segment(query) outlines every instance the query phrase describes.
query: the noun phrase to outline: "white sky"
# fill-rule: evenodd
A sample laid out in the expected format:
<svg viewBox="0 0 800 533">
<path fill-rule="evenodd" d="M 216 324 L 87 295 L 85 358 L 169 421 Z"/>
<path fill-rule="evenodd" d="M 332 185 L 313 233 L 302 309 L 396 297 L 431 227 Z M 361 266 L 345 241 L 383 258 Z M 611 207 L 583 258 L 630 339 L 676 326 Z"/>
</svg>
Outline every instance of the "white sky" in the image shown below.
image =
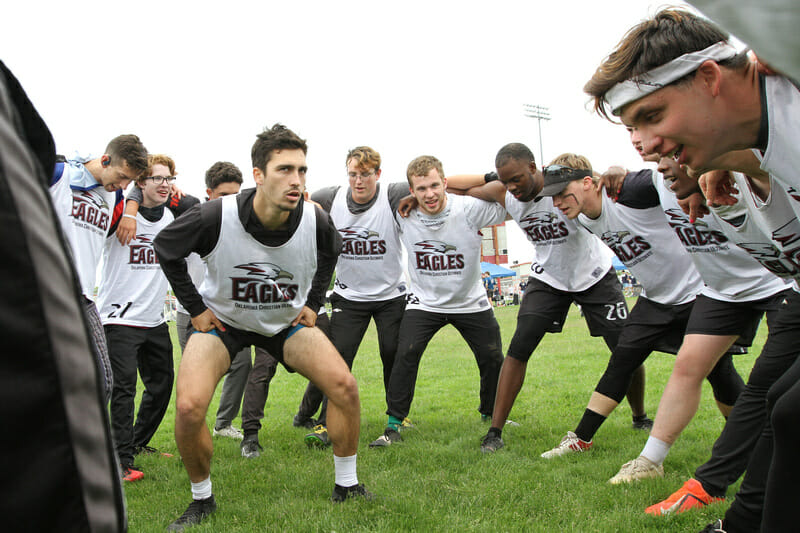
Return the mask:
<svg viewBox="0 0 800 533">
<path fill-rule="evenodd" d="M 383 182 L 405 181 L 405 167 L 416 155 L 431 154 L 442 160 L 446 175 L 492 171 L 495 152 L 507 142 L 525 142 L 539 159 L 538 121 L 523 116 L 524 102 L 549 107 L 552 120 L 542 123 L 544 159 L 569 151 L 583 154 L 601 171 L 613 163 L 635 168 L 642 166 L 621 126 L 612 125 L 589 111 L 582 87 L 628 28 L 657 11 L 664 3 L 638 0 L 493 1 L 408 1 L 396 4 L 376 1 L 240 1 L 12 2 L 3 8 L 4 29 L 0 34 L 0 56 L 19 79 L 54 134 L 59 152 L 101 154 L 108 140 L 121 133 L 137 133 L 151 153 L 167 153 L 176 160 L 180 187 L 202 198 L 204 171 L 217 160 L 232 161 L 243 170 L 246 186 L 253 186 L 249 151 L 257 132 L 280 121 L 308 140 L 308 190 L 346 183 L 344 158 L 349 148 L 367 144 L 382 153 Z M 509 231 L 510 260 L 530 261 L 530 248 L 514 223 Z"/>
</svg>

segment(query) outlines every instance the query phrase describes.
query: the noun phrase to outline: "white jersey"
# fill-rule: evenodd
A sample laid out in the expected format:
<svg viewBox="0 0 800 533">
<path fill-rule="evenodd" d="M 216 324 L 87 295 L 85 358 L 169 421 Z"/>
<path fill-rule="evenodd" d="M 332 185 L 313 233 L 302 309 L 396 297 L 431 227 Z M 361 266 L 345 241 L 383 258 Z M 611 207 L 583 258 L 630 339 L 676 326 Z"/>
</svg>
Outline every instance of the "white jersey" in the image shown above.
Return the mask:
<svg viewBox="0 0 800 533">
<path fill-rule="evenodd" d="M 200 290 L 205 277 L 205 265 L 201 257 L 196 253 L 193 252 L 185 258 L 188 273 L 194 286 Z M 176 298 L 176 312 L 185 314 L 189 314 L 180 302 Z"/>
<path fill-rule="evenodd" d="M 602 192 L 602 212 L 598 218 L 592 219 L 582 214 L 578 216 L 579 222 L 599 237 L 629 269 L 643 287 L 642 296 L 665 305 L 678 305 L 692 301 L 703 290 L 703 282 L 692 261 L 675 234 L 665 221 L 661 206 L 638 209 L 614 202 Z"/>
<path fill-rule="evenodd" d="M 128 245 L 121 245 L 115 235 L 108 236 L 105 243 L 103 268 L 98 293 L 97 306 L 103 325 L 114 324 L 141 327 L 153 327 L 165 322 L 164 311 L 164 304 L 168 289 L 168 282 L 159 265 L 153 246 L 153 241 L 158 233 L 175 219 L 169 210 L 165 209 L 160 221 L 150 222 L 137 213 L 137 234 Z"/>
<path fill-rule="evenodd" d="M 219 239 L 213 250 L 203 258 L 206 264 L 206 275 L 202 286 L 199 291 L 205 303 L 220 320 L 239 329 L 270 337 L 288 327 L 304 307 L 317 267 L 316 210 L 308 203 L 303 210 L 302 219 L 294 234 L 282 245 L 273 247 L 262 244 L 245 231 L 239 218 L 237 201 L 238 195 L 222 197 L 222 213 Z"/>
<path fill-rule="evenodd" d="M 746 251 L 768 270 L 781 277 L 800 281 L 800 223 L 791 204 L 798 203 L 790 198 L 780 183 L 770 176 L 770 194 L 763 202 L 751 188 L 750 182 L 742 173 L 733 172 L 733 176 L 737 187 L 740 192 L 739 202 L 734 205 L 711 209 L 728 219 L 738 215 L 742 219 L 736 227 L 726 223 L 726 234 L 732 235 L 739 247 Z"/>
<path fill-rule="evenodd" d="M 578 292 L 586 290 L 604 277 L 611 267 L 612 252 L 594 235 L 575 221 L 567 218 L 554 206 L 550 197 L 524 202 L 519 201 L 507 192 L 505 196 L 506 210 L 518 224 L 535 248 L 536 260 L 531 263 L 531 276 L 559 290 L 571 292 Z"/>
<path fill-rule="evenodd" d="M 725 224 L 714 214 L 699 219 L 692 224 L 679 205 L 676 196 L 666 185 L 661 173 L 653 170 L 653 180 L 668 222 L 691 257 L 706 286 L 703 291 L 704 295 L 717 300 L 733 302 L 751 301 L 769 297 L 787 288 L 785 282 L 768 271 L 752 257 L 740 248 L 724 233 L 721 224 Z"/>
<path fill-rule="evenodd" d="M 752 150 L 761 160 L 761 168 L 768 172 L 787 187 L 800 188 L 800 91 L 786 78 L 779 76 L 764 76 L 767 103 L 768 125 L 768 144 L 763 156 L 759 150 Z"/>
<path fill-rule="evenodd" d="M 399 218 L 400 237 L 407 250 L 411 294 L 406 308 L 443 313 L 472 313 L 487 310 L 490 306 L 481 279 L 480 256 L 482 238 L 480 228 L 502 222 L 506 216 L 501 204 L 487 202 L 470 197 L 447 194 L 447 202 L 443 215 L 434 218 L 425 216 L 417 209 L 413 210 L 408 218 Z"/>
<path fill-rule="evenodd" d="M 381 301 L 405 295 L 405 283 L 402 266 L 402 250 L 396 224 L 388 198 L 388 187 L 380 187 L 375 203 L 367 210 L 357 214 L 351 213 L 347 206 L 347 188 L 339 188 L 331 205 L 330 215 L 343 240 L 342 249 L 337 262 L 334 292 L 349 300 L 358 301 Z"/>
<path fill-rule="evenodd" d="M 117 193 L 105 191 L 101 186 L 83 190 L 69 186 L 74 181 L 87 180 L 88 172 L 80 162 L 68 161 L 64 166 L 63 176 L 51 188 L 51 195 L 54 201 L 54 207 L 59 210 L 58 215 L 66 237 L 70 242 L 74 261 L 84 296 L 89 299 L 93 297 L 98 266 L 103 253 L 104 245 L 112 219 L 113 211 L 117 198 Z"/>
</svg>

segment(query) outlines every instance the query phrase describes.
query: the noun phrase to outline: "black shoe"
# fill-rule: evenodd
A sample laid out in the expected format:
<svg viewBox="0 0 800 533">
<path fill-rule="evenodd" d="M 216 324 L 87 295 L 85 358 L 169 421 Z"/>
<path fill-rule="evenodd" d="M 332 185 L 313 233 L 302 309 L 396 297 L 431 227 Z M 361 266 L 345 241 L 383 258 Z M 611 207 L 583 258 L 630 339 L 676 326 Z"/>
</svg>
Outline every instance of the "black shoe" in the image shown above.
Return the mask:
<svg viewBox="0 0 800 533">
<path fill-rule="evenodd" d="M 181 516 L 168 526 L 167 531 L 181 531 L 188 527 L 196 525 L 202 522 L 203 520 L 216 511 L 217 506 L 213 494 L 210 497 L 202 500 L 193 500 L 189 505 L 185 512 Z"/>
<path fill-rule="evenodd" d="M 484 436 L 481 442 L 481 451 L 484 453 L 492 453 L 500 449 L 505 445 L 501 437 L 492 434 L 488 434 Z"/>
<path fill-rule="evenodd" d="M 653 420 L 646 416 L 646 414 L 639 417 L 633 417 L 632 424 L 632 429 L 645 430 L 650 431 L 653 427 Z"/>
<path fill-rule="evenodd" d="M 707 525 L 700 533 L 725 533 L 725 530 L 723 528 L 723 524 L 721 518 L 713 523 Z"/>
<path fill-rule="evenodd" d="M 331 502 L 340 503 L 349 498 L 361 497 L 368 501 L 373 499 L 374 495 L 366 489 L 362 483 L 348 487 L 343 487 L 339 485 L 335 485 L 331 498 Z"/>
<path fill-rule="evenodd" d="M 317 425 L 317 421 L 314 418 L 302 416 L 298 414 L 294 416 L 292 423 L 294 427 L 300 427 L 308 429 L 313 429 Z"/>
<path fill-rule="evenodd" d="M 244 438 L 240 446 L 241 452 L 242 457 L 247 458 L 256 458 L 260 456 L 260 450 L 263 450 L 258 441 L 257 435 L 249 436 Z"/>
<path fill-rule="evenodd" d="M 369 444 L 369 448 L 387 447 L 394 443 L 399 442 L 403 440 L 399 432 L 391 428 L 386 428 L 383 434 L 375 440 Z"/>
</svg>

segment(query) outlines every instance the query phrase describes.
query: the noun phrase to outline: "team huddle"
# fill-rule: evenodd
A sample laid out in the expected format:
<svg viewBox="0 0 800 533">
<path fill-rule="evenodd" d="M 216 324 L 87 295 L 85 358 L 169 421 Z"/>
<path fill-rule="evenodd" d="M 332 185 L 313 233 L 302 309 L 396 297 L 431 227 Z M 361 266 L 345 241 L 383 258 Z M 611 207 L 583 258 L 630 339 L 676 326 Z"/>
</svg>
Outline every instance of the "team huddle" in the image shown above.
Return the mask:
<svg viewBox="0 0 800 533">
<path fill-rule="evenodd" d="M 566 152 L 543 166 L 523 143 L 509 143 L 498 150 L 491 173 L 446 177 L 441 160 L 425 154 L 408 163 L 405 183 L 382 183 L 380 152 L 365 145 L 345 154 L 347 185 L 306 193 L 306 141 L 280 123 L 258 134 L 251 152 L 255 188 L 241 190 L 242 172 L 229 162 L 217 162 L 206 172 L 207 202 L 175 193 L 176 164 L 169 156 L 149 154 L 135 134 L 115 137 L 100 157 L 77 157 L 57 162 L 51 185 L 52 200 L 73 254 L 111 416 L 112 431 L 123 480 L 133 483 L 146 475 L 133 461 L 140 453 L 161 453 L 149 445 L 166 412 L 176 382 L 175 442 L 191 483 L 192 503 L 167 529 L 177 531 L 201 522 L 217 508 L 210 475 L 213 440 L 205 418 L 218 383 L 226 378 L 213 434 L 241 439 L 242 457 L 259 456 L 258 433 L 270 382 L 278 363 L 310 380 L 293 424 L 313 430 L 304 439 L 309 446 L 331 446 L 334 457 L 333 502 L 374 497 L 356 475 L 361 413 L 358 385 L 350 370 L 371 320 L 375 320 L 388 416 L 384 431 L 368 444 L 374 450 L 412 440 L 410 416 L 422 355 L 440 328 L 452 323 L 472 350 L 479 370 L 478 414 L 490 427 L 479 443 L 483 453 L 503 453 L 503 431 L 526 376 L 527 363 L 546 333 L 561 332 L 571 305 L 579 304 L 591 336 L 602 337 L 612 355 L 576 425 L 540 456 L 547 460 L 590 451 L 602 425 L 626 395 L 636 428 L 651 431 L 641 454 L 621 466 L 611 485 L 663 476 L 666 456 L 698 410 L 703 380 L 708 380 L 726 424 L 707 460 L 677 492 L 645 509 L 654 515 L 682 512 L 725 498 L 726 489 L 744 474 L 742 485 L 726 516 L 703 531 L 790 531 L 800 464 L 793 448 L 800 395 L 800 294 L 800 179 L 800 147 L 800 91 L 794 81 L 765 69 L 729 44 L 727 34 L 708 21 L 681 10 L 665 9 L 627 34 L 585 86 L 599 116 L 621 120 L 642 160 L 657 163 L 657 169 L 596 171 L 585 156 Z M 481 279 L 481 228 L 513 219 L 536 249 L 507 353 L 502 353 L 501 331 Z M 653 421 L 644 412 L 644 362 L 653 350 L 675 354 L 675 364 Z M 731 356 L 750 347 L 764 314 L 770 333 L 746 383 L 737 373 Z M 171 342 L 162 303 L 170 286 L 179 302 L 177 327 L 183 355 L 175 377 Z M 612 262 L 615 254 L 642 285 L 641 295 L 629 311 Z M 137 372 L 145 389 L 134 420 Z M 242 433 L 231 425 L 244 398 Z M 330 318 L 325 313 L 325 294 L 333 278 Z M 103 259 L 95 304 L 95 275 Z"/>
</svg>

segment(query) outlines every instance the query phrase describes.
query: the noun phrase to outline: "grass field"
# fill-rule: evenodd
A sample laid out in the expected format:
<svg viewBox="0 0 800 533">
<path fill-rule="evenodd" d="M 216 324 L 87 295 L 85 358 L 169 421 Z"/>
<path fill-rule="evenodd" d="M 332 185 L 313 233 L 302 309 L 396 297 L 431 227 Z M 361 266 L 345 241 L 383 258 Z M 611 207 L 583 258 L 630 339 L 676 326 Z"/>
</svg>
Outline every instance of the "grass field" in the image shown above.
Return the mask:
<svg viewBox="0 0 800 533">
<path fill-rule="evenodd" d="M 259 459 L 242 459 L 237 441 L 216 437 L 211 477 L 219 511 L 193 531 L 561 531 L 602 532 L 653 531 L 697 531 L 725 512 L 727 502 L 669 518 L 645 516 L 643 509 L 677 489 L 707 457 L 724 421 L 716 408 L 707 382 L 698 414 L 671 451 L 665 463 L 666 478 L 613 487 L 606 482 L 623 463 L 637 456 L 648 434 L 631 429 L 630 410 L 625 401 L 598 432 L 591 452 L 548 461 L 538 455 L 556 445 L 567 430 L 573 430 L 607 361 L 608 351 L 601 339 L 589 337 L 585 324 L 574 307 L 562 334 L 546 336 L 529 363 L 526 381 L 510 417 L 521 425 L 504 429 L 505 448 L 492 455 L 482 455 L 478 443 L 488 428 L 478 414 L 478 373 L 472 354 L 456 331 L 449 326 L 436 334 L 423 358 L 411 417 L 417 428 L 404 432 L 404 442 L 386 449 L 370 450 L 366 445 L 383 431 L 386 415 L 375 331 L 371 326 L 352 369 L 360 385 L 362 416 L 358 471 L 360 481 L 378 496 L 374 502 L 350 501 L 337 506 L 328 501 L 333 485 L 332 451 L 309 450 L 301 440 L 306 431 L 290 425 L 307 381 L 281 368 L 271 385 L 260 441 L 264 449 Z M 151 444 L 177 457 L 139 457 L 136 462 L 145 470 L 145 480 L 125 485 L 130 531 L 161 531 L 185 509 L 191 499 L 188 478 L 178 457 L 173 437 L 174 401 Z M 657 352 L 647 361 L 647 409 L 652 418 L 675 357 Z M 517 307 L 496 308 L 506 348 L 513 334 Z M 764 340 L 764 326 L 750 355 L 736 357 L 736 366 L 745 379 Z M 211 427 L 216 410 L 218 394 L 206 419 Z M 176 369 L 181 354 L 175 341 Z"/>
</svg>

